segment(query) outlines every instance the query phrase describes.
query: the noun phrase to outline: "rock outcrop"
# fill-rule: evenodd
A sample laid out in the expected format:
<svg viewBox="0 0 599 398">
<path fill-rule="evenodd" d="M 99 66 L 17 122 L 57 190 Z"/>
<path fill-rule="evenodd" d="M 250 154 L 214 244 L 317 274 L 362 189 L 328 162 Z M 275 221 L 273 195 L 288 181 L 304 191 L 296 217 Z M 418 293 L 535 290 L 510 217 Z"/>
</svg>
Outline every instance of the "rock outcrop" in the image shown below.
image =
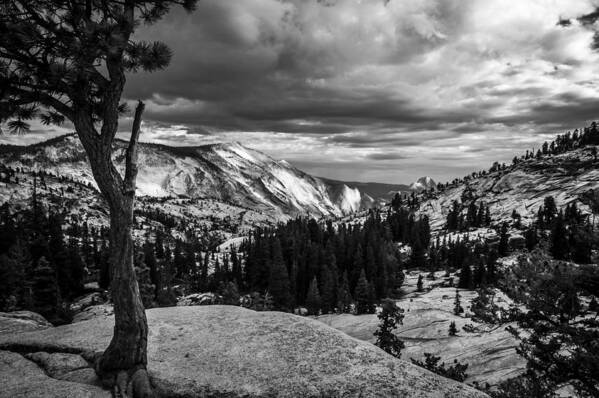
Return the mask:
<svg viewBox="0 0 599 398">
<path fill-rule="evenodd" d="M 47 321 L 44 317 L 34 312 L 28 311 L 16 311 L 12 312 L 0 312 L 0 335 L 5 334 L 15 334 L 28 331 L 39 330 L 46 329 L 52 327 L 52 324 Z"/>
<path fill-rule="evenodd" d="M 56 379 L 48 375 L 41 367 L 17 353 L 5 351 L 0 351 L 0 397 L 7 398 L 110 398 L 112 394 L 96 386 L 82 383 Z"/>
<path fill-rule="evenodd" d="M 281 397 L 484 397 L 484 394 L 466 385 L 449 380 L 390 356 L 371 344 L 348 336 L 315 320 L 277 312 L 256 312 L 239 307 L 224 306 L 154 308 L 147 311 L 150 330 L 148 348 L 150 376 L 156 387 L 172 396 Z M 113 318 L 98 318 L 77 323 L 39 331 L 0 335 L 0 349 L 7 350 L 17 347 L 22 352 L 34 352 L 38 351 L 80 353 L 100 352 L 106 347 L 112 334 Z M 85 390 L 80 396 L 86 396 L 93 386 L 48 378 L 38 367 L 18 354 L 3 352 L 3 356 L 23 367 L 23 374 L 29 372 L 40 382 L 78 384 Z M 0 397 L 27 396 L 28 384 L 21 378 L 23 384 L 19 390 L 18 381 L 11 384 L 10 396 L 0 391 Z M 39 354 L 45 362 L 59 365 L 65 362 Z M 78 363 L 77 358 L 69 357 L 67 363 Z M 47 396 L 67 396 L 56 394 Z"/>
<path fill-rule="evenodd" d="M 456 317 L 453 312 L 455 293 L 455 288 L 436 287 L 432 290 L 419 293 L 414 290 L 419 273 L 408 273 L 404 290 L 409 293 L 396 303 L 405 310 L 403 324 L 398 326 L 397 334 L 404 342 L 406 347 L 402 352 L 401 358 L 407 360 L 413 358 L 422 360 L 426 351 L 438 356 L 446 363 L 451 363 L 455 360 L 468 365 L 466 382 L 495 385 L 509 378 L 516 377 L 525 370 L 525 360 L 515 352 L 519 341 L 505 329 L 509 325 L 494 325 L 482 323 L 470 318 L 471 314 L 469 310 L 471 302 L 477 292 L 464 290 L 460 291 L 462 305 L 467 313 Z M 329 314 L 317 317 L 318 320 L 353 337 L 373 343 L 375 340 L 373 334 L 379 323 L 376 315 Z M 449 323 L 456 322 L 458 332 L 456 336 L 448 336 Z M 425 290 L 442 279 L 440 272 L 436 281 L 424 280 Z M 467 332 L 462 329 L 467 323 L 473 327 L 473 332 Z"/>
</svg>

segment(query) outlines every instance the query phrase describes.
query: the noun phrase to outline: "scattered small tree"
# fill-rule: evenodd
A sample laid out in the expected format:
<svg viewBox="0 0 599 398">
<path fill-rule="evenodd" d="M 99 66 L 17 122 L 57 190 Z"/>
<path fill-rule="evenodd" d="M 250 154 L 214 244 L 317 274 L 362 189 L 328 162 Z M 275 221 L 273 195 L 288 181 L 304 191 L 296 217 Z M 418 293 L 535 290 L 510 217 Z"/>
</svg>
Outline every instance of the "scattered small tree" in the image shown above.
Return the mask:
<svg viewBox="0 0 599 398">
<path fill-rule="evenodd" d="M 455 336 L 457 333 L 457 328 L 455 322 L 456 321 L 452 321 L 449 326 L 449 336 Z"/>
<path fill-rule="evenodd" d="M 411 358 L 412 363 L 442 376 L 461 382 L 463 382 L 467 377 L 466 371 L 468 367 L 468 364 L 461 364 L 455 359 L 452 366 L 446 367 L 445 362 L 439 363 L 441 357 L 435 356 L 431 353 L 424 353 L 425 357 L 425 361 L 424 362 Z"/>
<path fill-rule="evenodd" d="M 456 289 L 456 291 L 454 303 L 454 310 L 453 310 L 455 315 L 459 315 L 465 311 L 461 305 L 461 299 L 460 301 L 461 296 L 458 289 Z"/>
<path fill-rule="evenodd" d="M 374 333 L 376 340 L 375 345 L 379 347 L 388 353 L 398 358 L 401 356 L 401 351 L 405 346 L 403 342 L 393 333 L 398 324 L 403 324 L 404 310 L 396 305 L 395 301 L 389 300 L 385 300 L 382 305 L 382 310 L 378 315 L 379 323 L 379 327 Z"/>
<path fill-rule="evenodd" d="M 417 282 L 417 290 L 418 292 L 422 292 L 424 291 L 423 286 L 423 279 L 422 274 L 419 274 L 419 276 Z"/>
</svg>

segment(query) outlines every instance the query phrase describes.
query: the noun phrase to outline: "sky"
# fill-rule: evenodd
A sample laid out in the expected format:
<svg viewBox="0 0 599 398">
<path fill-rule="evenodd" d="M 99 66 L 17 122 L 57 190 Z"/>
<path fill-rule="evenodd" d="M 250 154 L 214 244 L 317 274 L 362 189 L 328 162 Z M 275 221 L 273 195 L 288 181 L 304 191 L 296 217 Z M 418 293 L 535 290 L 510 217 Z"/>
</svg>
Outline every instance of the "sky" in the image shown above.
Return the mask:
<svg viewBox="0 0 599 398">
<path fill-rule="evenodd" d="M 174 52 L 171 64 L 165 71 L 128 75 L 125 97 L 129 100 L 143 99 L 146 104 L 141 140 L 173 145 L 198 145 L 207 143 L 236 141 L 288 162 L 314 175 L 344 180 L 408 183 L 425 174 L 443 182 L 490 166 L 494 160 L 507 161 L 559 133 L 581 127 L 597 117 L 599 106 L 599 54 L 591 49 L 593 32 L 576 22 L 568 27 L 557 26 L 560 18 L 571 18 L 592 11 L 591 0 L 203 0 L 192 15 L 176 9 L 156 25 L 140 27 L 135 38 L 164 41 Z M 36 128 L 26 137 L 0 136 L 0 142 L 28 142 L 40 139 L 41 133 L 58 134 L 69 128 Z M 119 126 L 124 133 L 130 128 L 131 118 L 125 116 Z"/>
</svg>

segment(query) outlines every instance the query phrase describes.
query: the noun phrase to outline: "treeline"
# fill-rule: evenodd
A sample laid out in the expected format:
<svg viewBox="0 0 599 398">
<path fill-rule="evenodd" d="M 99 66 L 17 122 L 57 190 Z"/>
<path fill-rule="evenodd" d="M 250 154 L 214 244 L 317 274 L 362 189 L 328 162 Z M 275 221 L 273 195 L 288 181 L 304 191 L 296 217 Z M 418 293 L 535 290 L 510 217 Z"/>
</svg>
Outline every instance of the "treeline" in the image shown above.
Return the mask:
<svg viewBox="0 0 599 398">
<path fill-rule="evenodd" d="M 522 157 L 514 157 L 513 163 L 516 164 L 523 160 L 526 160 L 536 158 L 541 158 L 546 155 L 556 155 L 567 152 L 574 149 L 584 147 L 588 145 L 599 145 L 599 130 L 596 122 L 592 122 L 590 126 L 580 130 L 577 129 L 572 132 L 568 132 L 562 135 L 558 135 L 555 140 L 550 142 L 545 141 L 539 149 L 535 153 L 534 149 L 526 152 Z M 593 153 L 596 159 L 597 153 L 596 148 Z"/>
<path fill-rule="evenodd" d="M 548 241 L 550 254 L 557 260 L 569 260 L 583 264 L 591 263 L 592 250 L 597 247 L 597 238 L 594 233 L 593 227 L 589 220 L 588 216 L 583 214 L 578 208 L 574 201 L 558 211 L 554 198 L 549 195 L 538 209 L 536 221 L 529 226 L 525 233 L 526 245 L 529 250 L 534 249 L 540 241 L 545 231 L 549 231 Z"/>
<path fill-rule="evenodd" d="M 526 160 L 535 158 L 539 159 L 544 156 L 555 155 L 579 148 L 591 146 L 590 151 L 596 161 L 598 153 L 596 146 L 599 145 L 599 128 L 596 122 L 592 122 L 589 126 L 582 129 L 577 129 L 572 132 L 566 132 L 565 134 L 557 135 L 555 140 L 548 142 L 544 142 L 540 148 L 535 151 L 534 149 L 528 150 L 522 156 L 515 156 L 512 160 L 512 164 L 516 165 Z M 494 162 L 492 166 L 487 170 L 475 171 L 461 178 L 456 178 L 450 182 L 442 183 L 437 183 L 437 191 L 441 192 L 448 188 L 455 187 L 464 182 L 485 176 L 490 173 L 498 171 L 507 170 L 509 166 L 505 163 Z M 431 194 L 425 191 L 425 194 Z"/>
<path fill-rule="evenodd" d="M 397 247 L 393 240 L 393 228 L 391 224 L 396 222 L 395 218 L 383 220 L 379 211 L 371 211 L 363 224 L 340 224 L 335 227 L 331 222 L 319 223 L 312 219 L 299 218 L 273 228 L 257 229 L 240 248 L 246 253 L 245 270 L 243 277 L 243 287 L 249 291 L 268 291 L 273 297 L 275 308 L 285 310 L 304 305 L 311 313 L 336 311 L 348 312 L 354 303 L 356 313 L 373 313 L 375 303 L 386 297 L 398 295 L 404 279 Z M 412 219 L 412 228 L 417 228 L 418 222 Z"/>
<path fill-rule="evenodd" d="M 44 214 L 39 207 L 33 206 L 15 217 L 10 213 L 8 204 L 4 204 L 1 209 L 0 220 L 0 310 L 5 311 L 24 309 L 36 311 L 55 324 L 70 322 L 68 306 L 71 300 L 83 293 L 83 287 L 86 276 L 86 265 L 76 238 L 65 239 L 63 231 L 63 218 L 57 213 Z"/>
<path fill-rule="evenodd" d="M 489 227 L 491 223 L 490 208 L 482 201 L 478 206 L 473 199 L 467 207 L 456 200 L 452 203 L 452 208 L 448 213 L 446 221 L 446 229 L 449 231 L 464 231 L 470 228 Z M 466 209 L 465 215 L 464 213 L 464 209 Z"/>
<path fill-rule="evenodd" d="M 80 190 L 84 187 L 88 189 L 95 190 L 94 186 L 89 182 L 84 182 L 76 180 L 72 176 L 68 176 L 57 174 L 43 170 L 30 170 L 19 167 L 14 168 L 9 166 L 0 165 L 0 182 L 8 184 L 20 184 L 28 179 L 24 175 L 29 174 L 34 179 L 34 183 L 39 184 L 39 187 L 50 191 L 53 190 L 46 185 L 46 178 L 54 178 L 63 183 L 68 183 L 71 185 L 65 190 L 61 186 L 61 195 L 64 196 L 64 192 L 74 192 L 74 186 L 77 186 Z M 19 178 L 19 174 L 21 174 L 21 178 Z"/>
</svg>

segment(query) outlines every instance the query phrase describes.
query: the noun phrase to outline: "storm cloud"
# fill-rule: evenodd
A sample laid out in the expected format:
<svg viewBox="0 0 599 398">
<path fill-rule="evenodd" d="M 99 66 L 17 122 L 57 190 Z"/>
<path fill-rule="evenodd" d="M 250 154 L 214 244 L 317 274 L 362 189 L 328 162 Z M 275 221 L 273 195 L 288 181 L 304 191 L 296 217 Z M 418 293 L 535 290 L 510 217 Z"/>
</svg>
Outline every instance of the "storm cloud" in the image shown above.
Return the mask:
<svg viewBox="0 0 599 398">
<path fill-rule="evenodd" d="M 145 140 L 175 145 L 189 145 L 220 141 L 238 141 L 292 163 L 311 173 L 339 179 L 408 183 L 425 174 L 443 181 L 489 166 L 494 160 L 505 161 L 527 148 L 537 147 L 554 134 L 580 127 L 596 117 L 599 104 L 598 75 L 599 57 L 590 47 L 594 33 L 574 22 L 569 28 L 557 25 L 559 18 L 572 18 L 593 9 L 590 0 L 529 0 L 516 2 L 505 0 L 202 0 L 192 15 L 177 9 L 157 24 L 139 29 L 137 39 L 164 41 L 175 52 L 170 66 L 162 72 L 128 75 L 126 99 L 143 99 L 147 105 L 143 132 Z M 128 120 L 122 120 L 123 131 L 128 127 Z"/>
</svg>

